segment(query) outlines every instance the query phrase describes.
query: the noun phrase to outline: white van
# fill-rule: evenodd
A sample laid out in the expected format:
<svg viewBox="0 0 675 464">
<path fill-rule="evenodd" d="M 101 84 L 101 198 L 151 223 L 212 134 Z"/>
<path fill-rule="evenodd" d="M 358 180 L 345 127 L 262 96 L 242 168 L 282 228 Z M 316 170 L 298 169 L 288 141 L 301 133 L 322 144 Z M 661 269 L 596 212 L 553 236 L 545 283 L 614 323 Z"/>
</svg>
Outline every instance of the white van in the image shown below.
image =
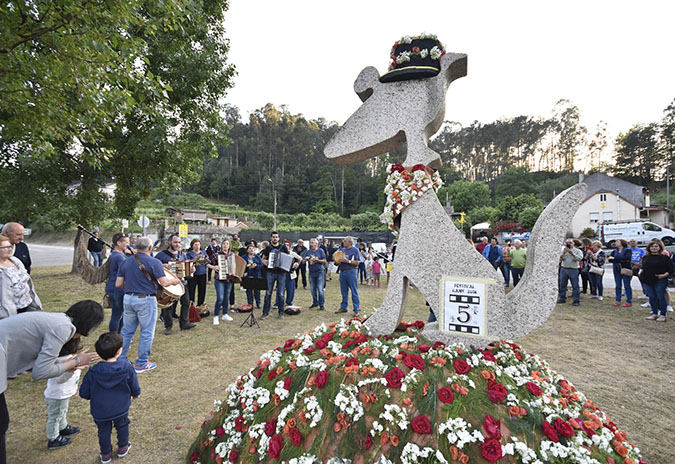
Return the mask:
<svg viewBox="0 0 675 464">
<path fill-rule="evenodd" d="M 671 245 L 675 243 L 675 232 L 651 222 L 634 220 L 636 221 L 625 221 L 604 223 L 599 225 L 597 233 L 600 240 L 604 245 L 614 249 L 615 241 L 621 238 L 628 242 L 633 239 L 637 240 L 638 245 L 646 245 L 653 239 L 660 239 L 666 245 Z"/>
</svg>

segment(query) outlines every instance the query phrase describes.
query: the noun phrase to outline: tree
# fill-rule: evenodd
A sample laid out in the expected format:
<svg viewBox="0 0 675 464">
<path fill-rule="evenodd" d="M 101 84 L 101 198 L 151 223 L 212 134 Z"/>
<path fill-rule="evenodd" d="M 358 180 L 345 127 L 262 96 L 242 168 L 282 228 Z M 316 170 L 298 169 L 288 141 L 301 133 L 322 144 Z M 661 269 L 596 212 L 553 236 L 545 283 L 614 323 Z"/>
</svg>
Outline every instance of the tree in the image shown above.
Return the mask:
<svg viewBox="0 0 675 464">
<path fill-rule="evenodd" d="M 137 200 L 148 196 L 153 186 L 173 189 L 195 181 L 205 159 L 215 156 L 217 146 L 226 144 L 227 127 L 221 115 L 225 109 L 221 101 L 231 82 L 234 68 L 226 62 L 228 43 L 225 37 L 223 17 L 227 4 L 224 0 L 200 3 L 187 0 L 158 1 L 125 2 L 125 7 L 111 5 L 116 2 L 88 5 L 82 11 L 68 2 L 47 2 L 36 4 L 34 13 L 9 8 L 15 29 L 19 31 L 23 14 L 35 15 L 33 22 L 59 12 L 66 22 L 50 32 L 22 42 L 18 39 L 8 55 L 17 55 L 23 46 L 23 59 L 31 71 L 19 69 L 21 62 L 5 57 L 1 64 L 18 73 L 35 72 L 38 79 L 54 78 L 55 86 L 61 74 L 82 75 L 82 88 L 72 84 L 68 77 L 56 88 L 55 107 L 65 105 L 65 109 L 51 109 L 45 102 L 42 109 L 53 122 L 53 128 L 34 136 L 49 124 L 40 118 L 3 113 L 3 167 L 0 173 L 0 195 L 12 200 L 2 207 L 2 215 L 29 223 L 47 212 L 58 227 L 78 221 L 90 225 L 111 216 L 132 218 Z M 117 185 L 113 200 L 101 193 L 101 187 L 110 181 Z M 87 57 L 85 64 L 79 60 L 55 62 L 54 56 Z M 89 68 L 95 65 L 105 70 L 105 79 Z M 85 97 L 96 91 L 102 94 L 91 102 Z M 123 90 L 108 96 L 108 86 Z M 90 19 L 81 26 L 78 14 Z M 23 122 L 24 133 L 16 129 L 19 120 Z M 56 47 L 52 52 L 43 51 L 50 44 Z M 101 62 L 95 52 L 103 48 Z M 15 195 L 21 191 L 33 193 L 27 196 Z M 4 127 L 13 127 L 6 138 Z M 97 38 L 107 38 L 107 42 L 97 43 Z M 117 53 L 120 59 L 110 58 Z M 73 114 L 81 109 L 81 116 Z"/>
<path fill-rule="evenodd" d="M 658 176 L 663 165 L 663 158 L 660 151 L 659 128 L 657 122 L 644 125 L 636 125 L 627 132 L 619 135 L 616 142 L 615 164 L 612 171 L 618 177 L 631 182 L 642 185 L 653 185 L 654 181 Z"/>
<path fill-rule="evenodd" d="M 586 143 L 585 137 L 587 133 L 587 129 L 580 124 L 580 112 L 578 107 L 574 105 L 568 100 L 562 99 L 557 102 L 554 108 L 553 124 L 551 128 L 557 139 L 554 147 L 557 154 L 560 169 L 572 170 L 576 159 L 581 155 Z"/>
<path fill-rule="evenodd" d="M 508 196 L 514 197 L 523 194 L 532 194 L 536 193 L 536 186 L 533 177 L 525 168 L 519 167 L 512 167 L 505 171 L 498 179 L 498 183 L 495 189 L 495 198 L 498 199 Z"/>
<path fill-rule="evenodd" d="M 486 205 L 490 202 L 490 189 L 487 184 L 480 182 L 470 182 L 462 180 L 457 180 L 448 186 L 447 190 L 452 199 L 452 204 L 456 212 L 467 212 Z"/>
<path fill-rule="evenodd" d="M 508 196 L 503 198 L 498 202 L 496 207 L 497 211 L 496 215 L 492 218 L 494 222 L 501 221 L 507 221 L 518 222 L 521 213 L 529 208 L 538 208 L 543 209 L 542 203 L 532 194 L 522 194 L 515 197 Z"/>
</svg>

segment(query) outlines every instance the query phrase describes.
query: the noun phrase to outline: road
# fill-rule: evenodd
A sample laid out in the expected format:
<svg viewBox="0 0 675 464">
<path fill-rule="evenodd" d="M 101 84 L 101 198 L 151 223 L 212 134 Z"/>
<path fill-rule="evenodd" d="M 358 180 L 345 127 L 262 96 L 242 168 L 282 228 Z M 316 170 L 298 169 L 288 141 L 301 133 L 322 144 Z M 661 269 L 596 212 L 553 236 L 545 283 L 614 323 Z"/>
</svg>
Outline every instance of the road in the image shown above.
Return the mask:
<svg viewBox="0 0 675 464">
<path fill-rule="evenodd" d="M 29 250 L 31 257 L 32 267 L 44 267 L 65 265 L 69 265 L 72 263 L 73 253 L 73 246 L 61 246 L 45 245 L 28 243 Z"/>
</svg>

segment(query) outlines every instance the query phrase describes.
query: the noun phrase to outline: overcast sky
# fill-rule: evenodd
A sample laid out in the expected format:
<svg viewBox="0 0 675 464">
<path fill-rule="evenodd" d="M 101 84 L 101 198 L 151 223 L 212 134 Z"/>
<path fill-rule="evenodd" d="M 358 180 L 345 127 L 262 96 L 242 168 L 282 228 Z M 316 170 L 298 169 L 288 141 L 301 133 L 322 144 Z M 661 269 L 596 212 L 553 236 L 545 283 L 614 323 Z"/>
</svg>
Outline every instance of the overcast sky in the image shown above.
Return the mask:
<svg viewBox="0 0 675 464">
<path fill-rule="evenodd" d="M 454 1 L 310 1 L 232 0 L 226 17 L 227 35 L 231 42 L 230 60 L 238 69 L 234 88 L 229 91 L 225 101 L 239 107 L 243 117 L 268 103 L 287 106 L 292 113 L 301 113 L 310 119 L 321 117 L 343 123 L 361 103 L 351 87 L 359 72 L 366 66 L 375 66 L 382 74 L 387 71 L 390 48 L 402 35 L 415 35 L 423 32 L 436 33 L 448 52 L 468 53 L 468 75 L 454 82 L 448 90 L 446 118 L 466 125 L 476 120 L 486 123 L 499 118 L 521 115 L 550 116 L 552 108 L 559 99 L 567 98 L 580 108 L 583 122 L 592 132 L 598 121 L 604 120 L 612 137 L 636 124 L 660 120 L 665 107 L 675 98 L 675 41 L 673 34 L 675 2 L 669 1 L 501 1 L 460 2 Z"/>
</svg>

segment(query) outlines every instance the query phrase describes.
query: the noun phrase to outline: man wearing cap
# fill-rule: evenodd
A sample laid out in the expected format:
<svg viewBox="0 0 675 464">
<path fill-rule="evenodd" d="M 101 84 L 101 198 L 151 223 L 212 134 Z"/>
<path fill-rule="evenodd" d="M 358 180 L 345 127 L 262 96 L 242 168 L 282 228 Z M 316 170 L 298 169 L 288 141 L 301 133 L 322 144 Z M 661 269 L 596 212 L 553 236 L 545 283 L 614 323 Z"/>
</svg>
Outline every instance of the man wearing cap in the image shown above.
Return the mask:
<svg viewBox="0 0 675 464">
<path fill-rule="evenodd" d="M 10 244 L 14 246 L 14 252 L 13 256 L 20 260 L 30 275 L 31 265 L 32 264 L 28 248 L 24 241 L 25 228 L 17 222 L 10 222 L 3 225 L 1 234 L 9 238 Z"/>
<path fill-rule="evenodd" d="M 340 275 L 339 279 L 342 297 L 340 308 L 336 313 L 347 313 L 349 292 L 350 290 L 352 294 L 352 302 L 354 313 L 357 317 L 360 313 L 360 306 L 358 290 L 358 270 L 360 261 L 359 256 L 359 250 L 354 246 L 352 237 L 345 237 L 338 251 L 344 253 L 340 263 Z"/>
</svg>

